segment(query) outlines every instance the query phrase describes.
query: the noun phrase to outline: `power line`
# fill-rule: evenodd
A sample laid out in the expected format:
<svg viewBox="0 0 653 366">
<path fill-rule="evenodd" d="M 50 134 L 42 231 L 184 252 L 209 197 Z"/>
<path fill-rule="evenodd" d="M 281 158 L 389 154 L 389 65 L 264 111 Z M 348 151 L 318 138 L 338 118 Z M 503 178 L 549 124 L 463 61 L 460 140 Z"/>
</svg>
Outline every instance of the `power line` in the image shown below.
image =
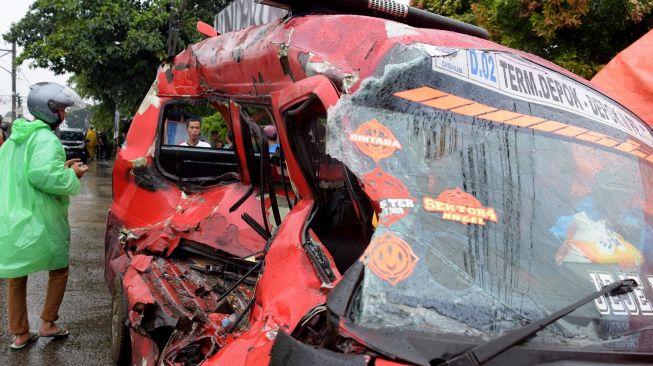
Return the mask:
<svg viewBox="0 0 653 366">
<path fill-rule="evenodd" d="M 17 100 L 16 89 L 16 43 L 12 41 L 12 45 L 11 49 L 0 49 L 0 53 L 5 51 L 11 54 L 11 71 L 7 70 L 6 71 L 10 72 L 12 79 L 12 94 L 11 98 L 12 110 L 12 115 L 11 117 L 13 121 L 16 117 L 16 112 L 17 108 L 16 104 Z"/>
<path fill-rule="evenodd" d="M 25 81 L 29 87 L 32 83 L 24 72 L 22 67 L 17 67 L 16 69 L 23 77 L 23 81 Z M 4 64 L 5 66 L 10 68 L 11 67 L 9 63 L 1 58 L 0 58 L 0 63 Z M 10 73 L 12 72 L 8 69 L 0 65 L 0 69 L 3 69 L 8 72 Z M 4 55 L 5 55 L 9 53 L 5 53 Z M 0 55 L 0 57 L 4 56 Z"/>
<path fill-rule="evenodd" d="M 26 82 L 27 80 L 28 85 L 32 85 L 32 84 L 27 76 L 23 71 L 22 68 L 18 68 L 18 71 L 22 74 L 25 79 Z"/>
</svg>

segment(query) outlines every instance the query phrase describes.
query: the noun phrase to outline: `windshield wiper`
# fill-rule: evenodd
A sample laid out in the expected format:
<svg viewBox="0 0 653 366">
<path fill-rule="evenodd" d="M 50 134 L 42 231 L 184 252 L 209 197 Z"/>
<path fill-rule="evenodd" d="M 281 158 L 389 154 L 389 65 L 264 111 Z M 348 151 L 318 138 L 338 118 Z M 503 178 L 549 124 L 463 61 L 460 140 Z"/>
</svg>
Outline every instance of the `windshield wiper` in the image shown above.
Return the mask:
<svg viewBox="0 0 653 366">
<path fill-rule="evenodd" d="M 589 295 L 575 303 L 564 308 L 540 320 L 527 325 L 469 350 L 441 364 L 444 365 L 454 365 L 459 366 L 480 365 L 488 361 L 535 334 L 539 331 L 589 302 L 603 295 L 616 296 L 626 294 L 630 292 L 638 285 L 636 281 L 631 279 L 624 279 L 626 280 L 616 281 Z"/>
</svg>

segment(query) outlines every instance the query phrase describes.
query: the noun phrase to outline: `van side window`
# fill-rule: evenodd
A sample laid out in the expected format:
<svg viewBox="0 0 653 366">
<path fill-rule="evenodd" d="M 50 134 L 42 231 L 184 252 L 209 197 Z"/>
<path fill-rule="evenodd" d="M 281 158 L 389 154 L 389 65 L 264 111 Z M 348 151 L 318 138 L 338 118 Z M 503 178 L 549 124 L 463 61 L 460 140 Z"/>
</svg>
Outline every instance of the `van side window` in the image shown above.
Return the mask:
<svg viewBox="0 0 653 366">
<path fill-rule="evenodd" d="M 241 117 L 245 131 L 245 137 L 251 145 L 247 150 L 250 174 L 255 185 L 259 187 L 261 192 L 265 192 L 265 198 L 269 205 L 271 211 L 270 220 L 267 225 L 271 233 L 277 227 L 299 198 L 293 189 L 290 180 L 285 159 L 278 139 L 278 135 L 274 118 L 268 106 L 242 104 L 241 109 Z M 263 227 L 267 224 L 261 223 Z"/>
<path fill-rule="evenodd" d="M 170 101 L 163 106 L 160 118 L 159 135 L 157 146 L 156 164 L 160 171 L 168 178 L 182 183 L 203 185 L 216 183 L 220 181 L 237 179 L 238 168 L 237 159 L 233 148 L 232 135 L 229 130 L 228 116 L 225 116 L 213 106 L 224 102 L 213 100 L 194 100 L 184 99 Z"/>
</svg>

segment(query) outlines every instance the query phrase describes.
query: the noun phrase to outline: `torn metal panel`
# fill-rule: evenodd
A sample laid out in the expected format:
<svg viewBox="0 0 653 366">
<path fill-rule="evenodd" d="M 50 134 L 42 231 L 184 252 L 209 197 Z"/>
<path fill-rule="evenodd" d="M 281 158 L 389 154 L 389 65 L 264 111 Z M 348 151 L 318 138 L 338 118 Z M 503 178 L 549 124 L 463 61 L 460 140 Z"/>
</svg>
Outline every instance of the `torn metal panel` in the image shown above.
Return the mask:
<svg viewBox="0 0 653 366">
<path fill-rule="evenodd" d="M 129 264 L 130 260 L 126 255 L 123 248 L 124 248 L 125 239 L 128 234 L 123 231 L 122 222 L 110 211 L 107 218 L 105 237 L 105 245 L 104 272 L 105 282 L 108 286 L 109 290 L 113 295 L 114 291 L 114 286 L 116 275 L 125 272 Z"/>
<path fill-rule="evenodd" d="M 387 34 L 388 38 L 400 37 L 403 36 L 414 36 L 419 35 L 419 32 L 412 27 L 404 24 L 391 21 L 385 21 L 385 27 Z"/>
<path fill-rule="evenodd" d="M 204 91 L 200 82 L 200 76 L 197 57 L 192 48 L 188 48 L 174 58 L 171 65 L 163 67 L 159 72 L 163 77 L 159 77 L 158 82 L 158 95 L 176 95 L 197 96 L 202 95 Z"/>
<path fill-rule="evenodd" d="M 253 279 L 248 280 L 228 296 L 220 300 L 221 291 L 227 288 L 230 280 L 238 276 L 237 267 L 228 266 L 218 261 L 211 265 L 212 259 L 195 256 L 186 257 L 182 260 L 139 255 L 135 255 L 130 266 L 125 273 L 124 285 L 128 300 L 129 314 L 129 323 L 133 336 L 132 340 L 135 345 L 143 344 L 146 350 L 155 351 L 151 347 L 166 329 L 173 331 L 162 350 L 160 361 L 172 364 L 187 359 L 196 359 L 200 353 L 205 360 L 224 345 L 227 336 L 224 326 L 224 321 L 229 315 L 243 311 L 249 298 L 253 295 Z M 155 362 L 158 358 L 158 353 L 145 352 L 141 350 L 139 356 Z M 246 320 L 239 325 L 234 334 L 238 334 L 239 329 L 248 327 Z"/>
<path fill-rule="evenodd" d="M 299 53 L 299 61 L 307 76 L 322 75 L 327 77 L 345 93 L 349 93 L 351 88 L 358 80 L 358 72 L 354 71 L 350 72 L 346 72 L 339 69 L 327 61 L 316 55 L 311 53 Z"/>
<path fill-rule="evenodd" d="M 151 305 L 155 303 L 155 299 L 150 290 L 150 289 L 137 270 L 130 266 L 125 273 L 123 280 L 129 306 L 129 310 L 128 314 L 129 320 L 132 324 L 139 325 L 144 315 L 143 312 L 146 305 Z"/>
<path fill-rule="evenodd" d="M 144 189 L 153 192 L 162 189 L 168 188 L 168 184 L 164 179 L 160 172 L 150 165 L 146 165 L 142 166 L 136 166 L 132 169 L 131 173 L 134 177 L 135 184 Z"/>
<path fill-rule="evenodd" d="M 153 257 L 148 255 L 135 255 L 132 259 L 131 266 L 135 269 L 140 273 L 142 273 L 148 271 L 150 267 Z"/>
<path fill-rule="evenodd" d="M 199 323 L 193 322 L 190 330 L 175 329 L 166 346 L 162 359 L 162 364 L 167 365 L 177 365 L 179 364 L 198 365 L 203 363 L 213 354 L 218 351 L 222 343 L 215 337 L 210 334 L 213 330 Z"/>
<path fill-rule="evenodd" d="M 221 35 L 192 46 L 193 53 L 209 88 L 225 94 L 246 95 L 250 93 L 267 94 L 309 76 L 304 71 L 299 58 L 299 54 L 310 52 L 328 63 L 328 67 L 339 71 L 345 81 L 336 83 L 343 91 L 354 92 L 360 85 L 360 81 L 372 74 L 383 56 L 393 45 L 419 43 L 438 45 L 442 47 L 477 48 L 488 48 L 516 52 L 486 40 L 444 31 L 415 28 L 391 21 L 366 17 L 337 15 L 296 17 Z M 259 72 L 266 83 L 256 85 L 256 90 L 245 80 L 259 79 Z M 558 71 L 567 73 L 567 71 L 553 65 L 548 65 Z M 178 62 L 184 62 L 189 58 L 187 53 Z M 357 42 L 342 42 L 353 38 Z M 325 66 L 315 65 L 318 69 Z"/>
<path fill-rule="evenodd" d="M 159 350 L 156 343 L 150 338 L 141 334 L 136 329 L 131 329 L 130 333 L 132 344 L 132 365 L 145 366 L 153 366 L 157 364 Z"/>
<path fill-rule="evenodd" d="M 291 39 L 292 35 L 295 30 L 294 28 L 290 28 L 287 37 L 288 37 L 286 41 L 280 44 L 278 53 L 278 57 L 280 61 L 285 75 L 287 75 L 293 80 L 291 81 L 296 81 L 291 68 L 289 58 L 289 54 L 288 52 L 290 48 Z"/>
<path fill-rule="evenodd" d="M 348 366 L 364 366 L 368 364 L 369 356 L 357 355 L 349 355 L 324 349 L 321 349 L 306 345 L 291 337 L 283 332 L 278 336 L 271 351 L 271 355 L 270 366 L 299 366 L 303 365 Z"/>
<path fill-rule="evenodd" d="M 158 109 L 160 106 L 160 100 L 157 95 L 158 89 L 158 83 L 159 82 L 155 81 L 150 88 L 148 92 L 140 106 L 137 113 L 141 115 L 152 106 Z"/>
<path fill-rule="evenodd" d="M 135 236 L 126 243 L 138 252 L 146 250 L 169 255 L 177 246 L 182 239 L 190 240 L 243 257 L 260 252 L 264 244 L 263 240 L 245 223 L 240 218 L 240 212 L 250 212 L 253 217 L 260 220 L 260 204 L 254 195 L 248 198 L 237 211 L 231 213 L 227 210 L 244 191 L 233 186 L 224 186 L 219 190 L 202 195 L 197 194 L 184 197 L 180 194 L 180 198 L 172 213 L 168 218 L 153 225 L 130 229 Z M 222 201 L 217 201 L 215 196 L 224 197 L 228 194 L 229 198 Z M 220 202 L 214 208 L 209 202 Z"/>
</svg>

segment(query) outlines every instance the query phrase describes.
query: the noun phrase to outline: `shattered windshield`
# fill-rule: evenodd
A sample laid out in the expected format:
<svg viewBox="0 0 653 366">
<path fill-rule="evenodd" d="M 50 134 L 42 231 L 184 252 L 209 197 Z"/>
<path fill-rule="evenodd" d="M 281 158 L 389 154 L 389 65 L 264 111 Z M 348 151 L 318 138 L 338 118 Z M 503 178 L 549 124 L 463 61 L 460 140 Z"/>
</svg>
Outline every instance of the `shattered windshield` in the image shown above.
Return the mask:
<svg viewBox="0 0 653 366">
<path fill-rule="evenodd" d="M 328 115 L 327 153 L 345 163 L 355 174 L 379 212 L 377 229 L 361 261 L 365 264 L 364 278 L 354 297 L 350 318 L 359 326 L 464 334 L 489 340 L 556 311 L 611 282 L 627 277 L 636 279 L 640 286 L 631 294 L 610 298 L 599 298 L 547 328 L 535 341 L 647 351 L 653 348 L 640 329 L 653 326 L 653 158 L 651 131 L 628 111 L 592 89 L 522 59 L 497 52 L 474 50 L 443 50 L 417 46 L 403 46 L 390 52 L 380 69 L 354 95 L 344 96 Z"/>
</svg>

